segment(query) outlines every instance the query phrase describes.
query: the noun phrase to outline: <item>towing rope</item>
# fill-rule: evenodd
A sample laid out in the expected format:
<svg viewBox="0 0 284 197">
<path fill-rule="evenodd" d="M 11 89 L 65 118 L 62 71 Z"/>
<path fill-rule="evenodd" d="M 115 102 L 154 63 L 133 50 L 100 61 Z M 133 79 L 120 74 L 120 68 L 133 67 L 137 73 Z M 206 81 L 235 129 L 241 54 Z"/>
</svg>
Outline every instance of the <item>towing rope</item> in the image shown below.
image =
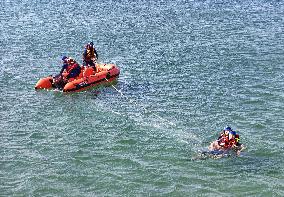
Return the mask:
<svg viewBox="0 0 284 197">
<path fill-rule="evenodd" d="M 176 124 L 162 117 L 156 113 L 147 109 L 143 106 L 142 107 L 146 113 L 150 113 L 152 114 L 161 120 L 165 122 L 166 122 L 172 126 L 176 126 Z M 112 83 L 111 86 L 119 93 L 120 93 L 121 96 L 125 97 L 128 101 L 129 103 L 133 103 L 133 99 L 131 99 L 123 94 L 121 90 L 117 89 Z M 106 78 L 104 79 L 109 82 L 111 82 Z"/>
</svg>

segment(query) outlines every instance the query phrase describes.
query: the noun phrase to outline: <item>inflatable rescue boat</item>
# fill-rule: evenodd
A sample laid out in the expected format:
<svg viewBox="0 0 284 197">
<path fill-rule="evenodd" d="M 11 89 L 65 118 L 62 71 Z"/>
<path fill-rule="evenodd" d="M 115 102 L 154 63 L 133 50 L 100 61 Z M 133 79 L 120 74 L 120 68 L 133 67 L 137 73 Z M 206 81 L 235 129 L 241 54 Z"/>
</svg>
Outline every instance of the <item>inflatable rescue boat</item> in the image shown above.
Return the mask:
<svg viewBox="0 0 284 197">
<path fill-rule="evenodd" d="M 119 69 L 116 65 L 112 64 L 96 64 L 96 70 L 92 67 L 83 67 L 82 66 L 80 75 L 78 77 L 70 79 L 66 81 L 59 83 L 56 81 L 56 77 L 52 76 L 50 76 L 42 78 L 36 83 L 35 88 L 36 90 L 41 89 L 59 89 L 63 91 L 64 92 L 79 92 L 87 89 L 96 87 L 100 85 L 106 85 L 116 81 L 120 73 Z"/>
</svg>

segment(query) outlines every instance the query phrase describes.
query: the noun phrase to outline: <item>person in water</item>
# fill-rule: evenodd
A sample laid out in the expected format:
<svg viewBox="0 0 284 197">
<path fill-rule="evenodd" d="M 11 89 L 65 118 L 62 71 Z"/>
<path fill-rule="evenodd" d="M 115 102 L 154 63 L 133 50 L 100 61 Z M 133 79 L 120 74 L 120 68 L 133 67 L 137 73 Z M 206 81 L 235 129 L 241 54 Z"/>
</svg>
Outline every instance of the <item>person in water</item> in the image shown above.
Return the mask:
<svg viewBox="0 0 284 197">
<path fill-rule="evenodd" d="M 227 151 L 232 150 L 236 151 L 239 156 L 240 152 L 244 149 L 244 147 L 239 141 L 240 139 L 239 134 L 238 134 L 229 127 L 226 127 L 220 134 L 217 140 L 216 140 L 210 144 L 209 149 L 211 151 Z"/>
<path fill-rule="evenodd" d="M 94 68 L 95 68 L 95 64 L 98 58 L 98 56 L 97 52 L 94 47 L 93 42 L 88 43 L 85 47 L 85 49 L 83 53 L 83 65 L 86 66 L 90 66 Z"/>
</svg>

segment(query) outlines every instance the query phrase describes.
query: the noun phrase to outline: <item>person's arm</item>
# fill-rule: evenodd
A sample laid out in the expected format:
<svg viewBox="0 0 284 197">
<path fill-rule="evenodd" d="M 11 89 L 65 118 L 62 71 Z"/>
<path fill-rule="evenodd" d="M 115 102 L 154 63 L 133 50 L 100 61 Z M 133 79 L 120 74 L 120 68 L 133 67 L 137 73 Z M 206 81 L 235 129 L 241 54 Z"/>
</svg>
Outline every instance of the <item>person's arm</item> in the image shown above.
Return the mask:
<svg viewBox="0 0 284 197">
<path fill-rule="evenodd" d="M 87 50 L 85 49 L 82 55 L 83 60 L 85 60 L 87 55 Z"/>
<path fill-rule="evenodd" d="M 59 74 L 62 75 L 63 71 L 65 70 L 63 65 Z"/>
<path fill-rule="evenodd" d="M 98 59 L 98 55 L 96 49 L 94 47 L 94 53 L 96 57 L 96 59 Z"/>
<path fill-rule="evenodd" d="M 236 151 L 237 155 L 240 155 L 241 151 L 243 151 L 245 148 L 246 147 L 242 144 L 237 144 L 239 145 L 234 145 L 233 149 Z"/>
<path fill-rule="evenodd" d="M 61 69 L 60 74 L 61 76 L 62 74 L 63 73 L 66 68 L 67 70 L 68 65 L 65 63 L 64 63 Z"/>
</svg>

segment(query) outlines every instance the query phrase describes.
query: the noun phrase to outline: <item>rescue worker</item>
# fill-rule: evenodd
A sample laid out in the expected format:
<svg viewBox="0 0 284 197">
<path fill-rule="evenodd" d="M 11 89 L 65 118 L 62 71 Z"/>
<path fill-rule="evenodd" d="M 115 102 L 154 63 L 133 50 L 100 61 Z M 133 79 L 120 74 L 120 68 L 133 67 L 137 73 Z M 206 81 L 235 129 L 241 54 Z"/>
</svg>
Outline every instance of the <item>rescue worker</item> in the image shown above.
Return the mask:
<svg viewBox="0 0 284 197">
<path fill-rule="evenodd" d="M 244 147 L 243 145 L 239 143 L 239 135 L 229 127 L 226 127 L 221 133 L 221 134 L 216 141 L 212 142 L 209 147 L 209 150 L 212 151 L 219 150 L 226 151 L 231 150 L 231 149 L 236 151 L 239 156 L 240 153 L 242 149 L 243 151 Z"/>
<path fill-rule="evenodd" d="M 65 71 L 63 70 L 67 70 L 68 66 L 68 57 L 67 56 L 63 56 L 62 59 L 63 64 L 61 70 L 59 74 L 62 76 L 62 73 Z"/>
<path fill-rule="evenodd" d="M 64 79 L 63 73 L 66 69 L 67 71 L 68 65 L 68 58 L 67 56 L 63 56 L 62 59 L 62 64 L 63 62 L 61 70 L 59 74 L 53 77 L 53 83 L 54 87 L 59 88 L 57 89 L 61 89 L 66 85 L 67 81 L 65 80 Z"/>
<path fill-rule="evenodd" d="M 212 150 L 220 150 L 224 149 L 224 145 L 227 143 L 227 139 L 229 135 L 229 132 L 233 130 L 229 127 L 225 127 L 220 133 L 218 139 L 210 144 L 209 149 Z"/>
<path fill-rule="evenodd" d="M 53 80 L 53 84 L 56 88 L 61 89 L 65 86 L 69 79 L 74 78 L 76 78 L 81 72 L 81 68 L 79 64 L 72 58 L 71 57 L 63 56 L 62 59 L 63 64 L 59 74 L 54 77 Z"/>
<path fill-rule="evenodd" d="M 95 68 L 95 63 L 98 58 L 98 56 L 97 52 L 94 47 L 93 42 L 88 43 L 85 47 L 85 49 L 83 53 L 83 65 L 86 66 L 90 66 Z"/>
<path fill-rule="evenodd" d="M 93 50 L 95 56 L 94 60 L 95 58 L 95 62 L 98 58 L 98 55 L 96 49 L 95 50 L 93 42 L 89 42 L 91 43 L 88 45 L 90 45 L 90 49 Z"/>
<path fill-rule="evenodd" d="M 68 61 L 68 67 L 66 69 L 67 74 L 66 79 L 75 78 L 78 76 L 79 76 L 80 72 L 81 72 L 81 68 L 79 64 L 72 58 L 70 58 L 72 57 L 68 58 L 67 63 Z"/>
<path fill-rule="evenodd" d="M 230 131 L 232 131 L 231 127 L 228 127 L 228 126 L 224 128 L 220 133 L 220 135 L 218 139 L 224 136 L 228 136 Z"/>
</svg>

